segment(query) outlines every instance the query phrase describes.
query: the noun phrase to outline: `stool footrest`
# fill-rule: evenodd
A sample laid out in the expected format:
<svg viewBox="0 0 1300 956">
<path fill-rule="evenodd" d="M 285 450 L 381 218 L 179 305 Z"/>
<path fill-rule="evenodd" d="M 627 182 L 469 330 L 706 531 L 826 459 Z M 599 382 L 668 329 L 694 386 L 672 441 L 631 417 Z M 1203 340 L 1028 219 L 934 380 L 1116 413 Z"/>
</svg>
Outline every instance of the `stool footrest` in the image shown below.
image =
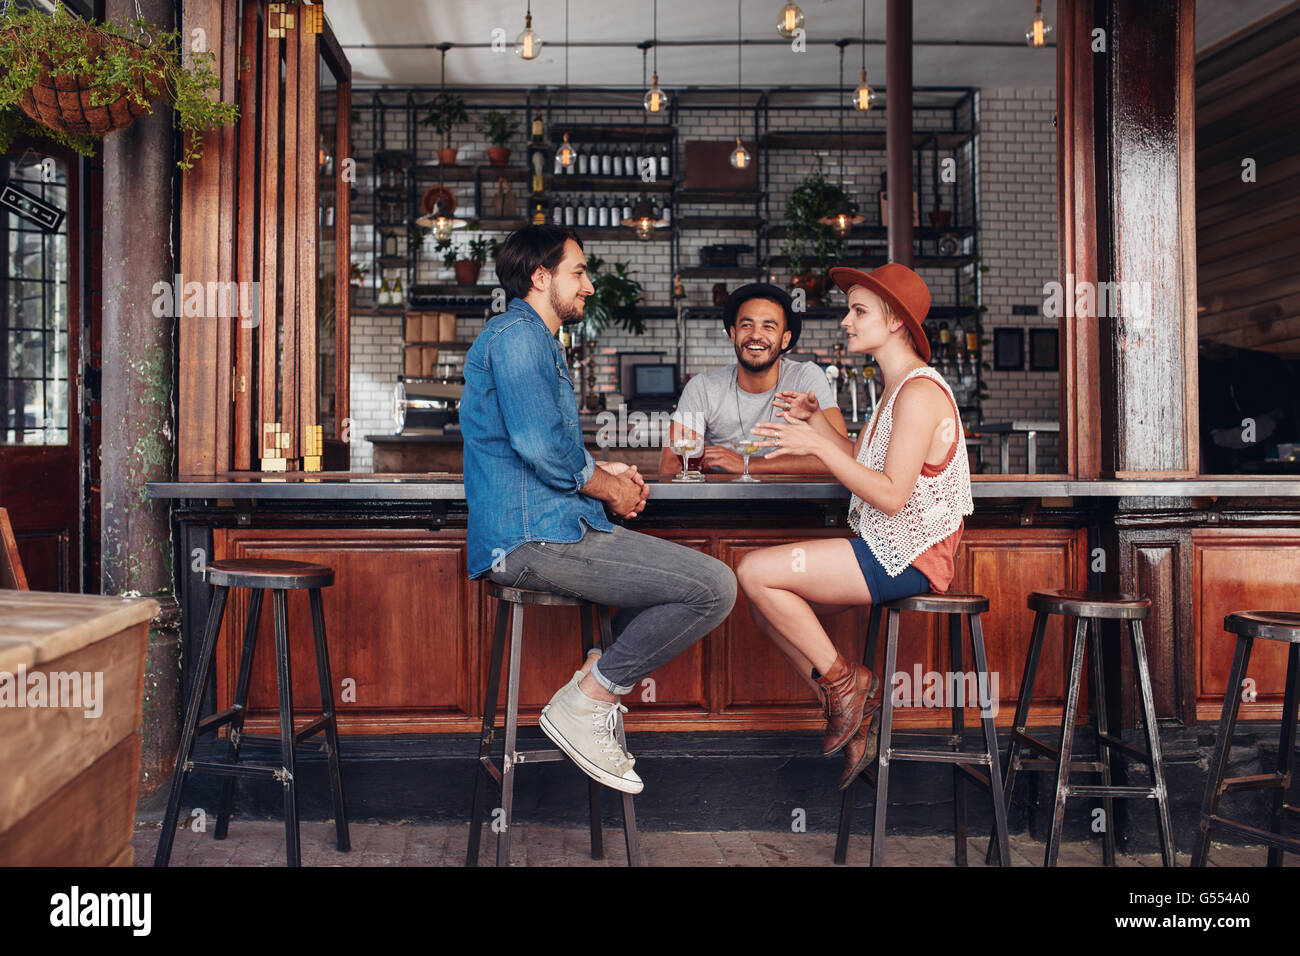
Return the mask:
<svg viewBox="0 0 1300 956">
<path fill-rule="evenodd" d="M 1109 734 L 1098 734 L 1097 738 L 1100 743 L 1118 751 L 1133 760 L 1149 767 L 1153 764 L 1148 752 L 1139 749 Z"/>
<path fill-rule="evenodd" d="M 889 759 L 893 760 L 942 763 L 963 765 L 971 764 L 990 765 L 991 757 L 985 753 L 969 753 L 958 751 L 945 751 L 921 749 L 895 748 L 889 748 Z"/>
<path fill-rule="evenodd" d="M 1053 761 L 1045 759 L 1018 759 L 1017 769 L 1030 772 L 1044 772 L 1057 773 L 1057 764 Z M 1069 767 L 1069 773 L 1100 773 L 1104 767 L 1097 761 L 1081 761 L 1071 760 Z"/>
<path fill-rule="evenodd" d="M 1059 747 L 1047 743 L 1023 731 L 1013 730 L 1011 737 L 1012 744 L 1018 740 L 1026 747 L 1053 761 L 1059 760 Z"/>
<path fill-rule="evenodd" d="M 991 786 L 988 774 L 975 769 L 973 767 L 965 765 L 958 765 L 957 769 L 967 776 L 975 783 L 986 789 L 991 789 Z"/>
<path fill-rule="evenodd" d="M 284 772 L 283 768 L 266 766 L 205 761 L 190 761 L 190 772 L 208 772 L 228 776 L 270 777 L 275 778 L 282 776 Z"/>
<path fill-rule="evenodd" d="M 1295 853 L 1300 853 L 1300 838 L 1283 836 L 1276 833 L 1216 815 L 1209 817 L 1209 825 L 1206 830 L 1223 829 L 1253 838 L 1264 844 L 1285 849 Z"/>
<path fill-rule="evenodd" d="M 223 711 L 211 715 L 199 721 L 195 732 L 197 736 L 231 722 L 242 712 L 242 708 L 236 707 L 231 707 Z"/>
<path fill-rule="evenodd" d="M 1219 793 L 1283 788 L 1288 790 L 1290 783 L 1290 774 L 1273 773 L 1227 778 L 1224 781 Z"/>
<path fill-rule="evenodd" d="M 332 719 L 332 715 L 324 715 L 306 725 L 302 730 L 296 732 L 294 736 L 295 744 L 298 744 L 307 738 L 325 730 Z"/>
<path fill-rule="evenodd" d="M 1092 796 L 1131 798 L 1144 798 L 1151 799 L 1157 797 L 1156 788 L 1140 786 L 1098 785 L 1076 785 L 1066 784 L 1067 796 L 1073 797 Z"/>
</svg>

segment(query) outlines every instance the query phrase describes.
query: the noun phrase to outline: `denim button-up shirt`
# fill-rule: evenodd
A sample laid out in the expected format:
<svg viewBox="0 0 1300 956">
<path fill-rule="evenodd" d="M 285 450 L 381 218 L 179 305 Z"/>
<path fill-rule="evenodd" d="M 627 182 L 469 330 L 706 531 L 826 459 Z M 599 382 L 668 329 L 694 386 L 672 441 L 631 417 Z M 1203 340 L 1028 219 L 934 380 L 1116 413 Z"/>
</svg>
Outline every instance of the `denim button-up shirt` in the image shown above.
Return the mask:
<svg viewBox="0 0 1300 956">
<path fill-rule="evenodd" d="M 465 383 L 460 406 L 460 421 L 464 444 L 463 470 L 468 512 L 468 569 L 471 580 L 485 575 L 495 562 L 527 541 L 572 542 L 582 539 L 587 527 L 608 533 L 613 528 L 600 501 L 580 493 L 597 467 L 583 443 L 574 390 L 560 345 L 538 313 L 522 299 L 515 297 L 505 312 L 489 319 L 465 357 Z"/>
</svg>

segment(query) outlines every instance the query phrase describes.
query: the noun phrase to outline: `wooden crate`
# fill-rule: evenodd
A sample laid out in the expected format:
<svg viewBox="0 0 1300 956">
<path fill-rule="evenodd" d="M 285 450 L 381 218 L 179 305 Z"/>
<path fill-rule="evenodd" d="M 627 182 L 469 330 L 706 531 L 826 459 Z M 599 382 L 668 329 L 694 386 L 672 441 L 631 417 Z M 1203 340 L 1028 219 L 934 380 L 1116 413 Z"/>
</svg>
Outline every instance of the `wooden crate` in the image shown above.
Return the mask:
<svg viewBox="0 0 1300 956">
<path fill-rule="evenodd" d="M 130 864 L 141 746 L 140 732 L 149 623 L 159 608 L 154 600 L 36 592 L 0 591 L 0 768 L 0 865 L 106 866 Z M 91 694 L 69 695 L 62 701 L 78 706 L 51 706 L 52 675 L 66 675 L 91 673 Z M 23 692 L 25 703 L 33 702 L 30 689 L 41 680 L 46 685 L 46 706 L 16 706 L 15 692 Z"/>
</svg>

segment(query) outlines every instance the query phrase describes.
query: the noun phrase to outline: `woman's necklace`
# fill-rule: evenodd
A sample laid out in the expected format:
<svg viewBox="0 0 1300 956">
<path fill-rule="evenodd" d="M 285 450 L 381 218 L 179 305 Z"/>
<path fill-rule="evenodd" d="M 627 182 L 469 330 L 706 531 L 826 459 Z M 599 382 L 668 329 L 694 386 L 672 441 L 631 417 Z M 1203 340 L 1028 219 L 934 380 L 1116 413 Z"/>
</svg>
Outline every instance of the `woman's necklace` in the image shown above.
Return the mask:
<svg viewBox="0 0 1300 956">
<path fill-rule="evenodd" d="M 740 399 L 740 391 L 738 381 L 739 361 L 735 368 L 733 379 L 733 385 L 738 421 L 741 428 L 740 441 L 744 442 L 752 438 L 751 432 L 763 418 L 763 406 L 760 406 L 759 415 L 749 429 L 744 428 L 744 417 L 741 412 Z M 778 378 L 776 383 L 768 393 L 774 401 L 776 395 L 779 391 L 783 370 L 783 360 L 778 359 Z"/>
</svg>

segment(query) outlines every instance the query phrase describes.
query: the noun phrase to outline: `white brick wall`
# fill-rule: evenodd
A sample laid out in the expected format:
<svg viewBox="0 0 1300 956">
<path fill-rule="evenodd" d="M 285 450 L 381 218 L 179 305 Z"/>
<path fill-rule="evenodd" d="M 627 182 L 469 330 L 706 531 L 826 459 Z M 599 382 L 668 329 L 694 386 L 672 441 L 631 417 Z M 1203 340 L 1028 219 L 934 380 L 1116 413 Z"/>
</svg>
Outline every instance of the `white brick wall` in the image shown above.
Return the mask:
<svg viewBox="0 0 1300 956">
<path fill-rule="evenodd" d="M 1056 276 L 1056 219 L 1054 89 L 994 89 L 981 90 L 979 138 L 980 256 L 989 269 L 983 278 L 984 326 L 989 364 L 994 327 L 1054 327 L 1056 323 L 1041 316 L 1011 316 L 1011 305 L 1042 304 L 1042 284 Z M 353 321 L 352 413 L 360 433 L 391 432 L 391 389 L 402 366 L 402 328 L 397 317 L 357 316 Z M 1056 420 L 1058 413 L 1057 373 L 984 371 L 991 398 L 984 401 L 984 421 L 1024 418 Z M 586 249 L 609 262 L 628 261 L 645 290 L 645 303 L 658 308 L 673 305 L 670 242 L 590 241 Z M 610 330 L 598 342 L 601 354 L 612 356 L 598 367 L 598 390 L 617 389 L 613 351 L 663 351 L 670 360 L 675 355 L 675 322 L 670 319 L 650 319 L 642 336 Z M 817 154 L 810 151 L 776 151 L 768 154 L 766 217 L 780 224 L 788 195 L 817 165 Z M 886 157 L 883 151 L 848 151 L 844 157 L 844 179 L 871 226 L 879 222 L 877 194 Z M 692 374 L 734 360 L 734 353 L 717 319 L 687 321 L 684 374 Z M 682 143 L 690 139 L 724 139 L 738 130 L 736 113 L 728 110 L 690 110 L 679 113 L 678 148 L 673 170 L 680 173 Z M 833 144 L 840 116 L 834 111 L 772 110 L 770 127 L 783 130 L 823 130 Z M 954 225 L 968 224 L 975 194 L 968 154 L 956 155 L 959 174 L 955 205 L 950 185 L 941 186 L 941 206 L 954 209 Z M 680 239 L 680 266 L 697 265 L 700 246 L 720 242 L 754 243 L 753 232 L 709 229 L 684 232 Z M 799 349 L 829 357 L 831 345 L 842 340 L 836 318 L 806 322 Z M 951 270 L 922 269 L 936 305 L 959 305 L 966 290 Z M 434 256 L 430 237 L 417 266 L 417 283 L 451 283 L 453 276 Z M 673 215 L 753 214 L 753 204 L 709 205 L 673 210 Z M 845 115 L 845 131 L 884 130 L 884 112 Z M 710 305 L 714 279 L 685 279 L 688 305 Z M 571 123 L 627 122 L 627 115 L 574 108 L 564 119 Z M 1039 472 L 1058 469 L 1055 436 L 1039 438 Z M 934 204 L 929 161 L 921 167 L 923 226 Z M 370 469 L 372 445 L 363 441 L 352 444 L 352 470 Z M 943 129 L 951 122 L 948 113 L 917 113 L 917 128 Z M 458 135 L 461 162 L 487 162 L 470 142 L 477 134 Z M 458 213 L 475 217 L 471 185 L 457 186 Z M 430 156 L 439 144 L 427 128 L 417 127 L 418 153 Z M 371 149 L 370 112 L 364 110 L 356 134 L 359 148 Z M 1012 439 L 1012 471 L 1025 471 L 1024 439 Z M 353 230 L 354 259 L 369 248 L 369 226 Z M 841 178 L 835 152 L 822 159 L 822 170 L 832 182 Z M 459 339 L 471 341 L 483 323 L 461 318 Z M 389 132 L 385 140 L 391 148 L 406 148 L 404 133 Z M 986 439 L 985 458 L 996 471 L 996 439 Z M 515 183 L 521 216 L 526 212 L 527 183 Z M 854 240 L 854 246 L 872 245 L 872 254 L 884 254 L 884 240 Z M 771 240 L 767 253 L 782 255 L 781 240 Z M 496 281 L 490 262 L 481 282 Z M 788 271 L 777 270 L 777 283 L 788 282 Z M 752 139 L 752 118 L 742 134 Z M 744 280 L 727 280 L 730 289 Z M 502 241 L 505 233 L 486 233 Z M 516 149 L 524 147 L 522 129 Z"/>
</svg>

